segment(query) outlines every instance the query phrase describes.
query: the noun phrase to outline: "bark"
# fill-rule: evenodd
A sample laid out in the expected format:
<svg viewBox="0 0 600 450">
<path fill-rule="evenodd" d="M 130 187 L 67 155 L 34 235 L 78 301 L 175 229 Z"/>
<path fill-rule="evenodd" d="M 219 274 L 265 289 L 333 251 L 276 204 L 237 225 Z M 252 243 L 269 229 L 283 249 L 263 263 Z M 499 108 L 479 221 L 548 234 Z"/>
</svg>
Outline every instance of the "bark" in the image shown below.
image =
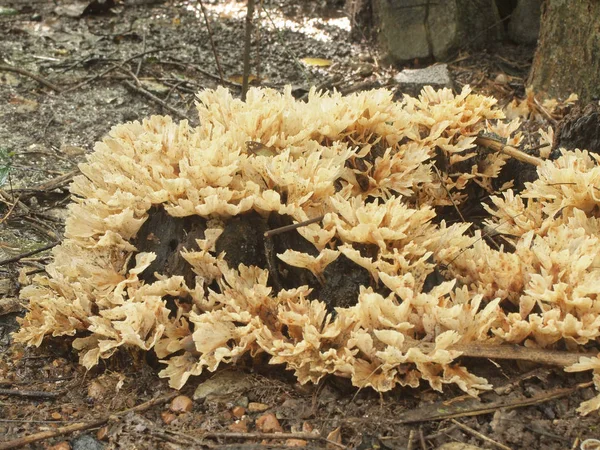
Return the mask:
<svg viewBox="0 0 600 450">
<path fill-rule="evenodd" d="M 596 0 L 545 0 L 542 11 L 540 36 L 529 79 L 529 85 L 533 87 L 535 93 L 546 97 L 565 98 L 572 93 L 577 93 L 584 104 L 600 96 L 600 3 Z"/>
</svg>

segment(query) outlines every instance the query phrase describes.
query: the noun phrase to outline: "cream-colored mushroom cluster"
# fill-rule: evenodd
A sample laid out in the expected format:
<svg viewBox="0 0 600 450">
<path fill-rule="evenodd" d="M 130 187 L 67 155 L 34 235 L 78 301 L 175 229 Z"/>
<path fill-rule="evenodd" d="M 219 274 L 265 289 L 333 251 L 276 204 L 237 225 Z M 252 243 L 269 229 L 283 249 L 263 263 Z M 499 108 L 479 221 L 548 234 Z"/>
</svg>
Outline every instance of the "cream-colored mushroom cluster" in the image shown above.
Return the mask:
<svg viewBox="0 0 600 450">
<path fill-rule="evenodd" d="M 521 140 L 517 122 L 507 122 L 492 98 L 471 94 L 467 87 L 458 95 L 426 88 L 418 99 L 407 97 L 396 103 L 387 89 L 346 95 L 311 92 L 307 102 L 296 101 L 289 90 L 251 89 L 244 103 L 223 89 L 200 92 L 198 108 L 201 125 L 196 128 L 162 117 L 116 126 L 97 146 L 71 187 L 75 200 L 70 207 L 64 242 L 54 250 L 54 261 L 22 293 L 30 308 L 15 339 L 38 346 L 45 336 L 77 336 L 73 343 L 88 369 L 126 345 L 155 351 L 166 366 L 159 374 L 179 389 L 190 377 L 237 360 L 243 354 L 267 353 L 272 364 L 284 364 L 302 383 L 319 381 L 326 373 L 350 378 L 355 386 L 387 391 L 398 385 L 418 386 L 422 378 L 438 391 L 445 384 L 455 384 L 472 396 L 492 386 L 460 364 L 456 344 L 510 342 L 547 348 L 564 341 L 572 349 L 597 341 L 600 335 L 599 176 L 598 158 L 583 152 L 570 152 L 539 167 L 539 178 L 518 195 L 507 189 L 493 199 L 488 226 L 502 234 L 507 249 L 491 247 L 469 223 L 447 223 L 437 214 L 443 207 L 459 208 L 469 200 L 468 186 L 493 191 L 492 183 L 508 157 L 492 152 L 482 157 L 473 144 L 479 132 L 492 132 L 514 146 Z M 306 285 L 276 289 L 269 281 L 269 269 L 252 266 L 229 267 L 215 246 L 230 219 L 250 213 L 291 217 L 295 223 L 322 216 L 320 220 L 297 230 L 316 250 L 311 254 L 289 248 L 276 256 L 286 264 L 305 269 L 322 281 L 326 267 L 342 255 L 369 272 L 371 279 L 345 307 L 328 308 Z M 173 217 L 202 217 L 207 225 L 195 248 L 181 252 L 195 274 L 194 282 L 157 272 L 152 283 L 139 277 L 157 255 L 137 250 L 134 239 L 156 204 Z M 600 358 L 583 358 L 568 370 L 594 370 L 596 385 L 600 390 Z M 447 280 L 432 286 L 426 281 L 433 272 L 441 272 Z M 598 397 L 582 406 L 584 414 L 600 407 Z M 192 299 L 175 303 L 177 308 L 167 306 L 167 298 Z M 515 305 L 510 313 L 501 306 L 506 301 Z"/>
</svg>

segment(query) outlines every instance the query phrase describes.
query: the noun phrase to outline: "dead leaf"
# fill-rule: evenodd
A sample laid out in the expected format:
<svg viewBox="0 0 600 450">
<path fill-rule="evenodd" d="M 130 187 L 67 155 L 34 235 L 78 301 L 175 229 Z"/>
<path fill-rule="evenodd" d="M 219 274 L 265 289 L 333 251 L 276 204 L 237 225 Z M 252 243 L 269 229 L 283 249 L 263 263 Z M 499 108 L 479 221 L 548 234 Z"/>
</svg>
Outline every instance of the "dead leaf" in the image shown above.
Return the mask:
<svg viewBox="0 0 600 450">
<path fill-rule="evenodd" d="M 237 74 L 229 77 L 228 76 L 228 80 L 235 83 L 242 84 L 243 82 L 243 75 Z M 251 84 L 258 85 L 260 81 L 258 77 L 252 74 L 251 73 L 248 77 L 248 83 Z"/>
<path fill-rule="evenodd" d="M 320 58 L 314 58 L 306 57 L 308 58 L 304 58 L 300 59 L 300 61 L 307 65 L 311 66 L 320 67 L 327 67 L 331 66 L 333 62 L 331 60 Z"/>
<path fill-rule="evenodd" d="M 21 97 L 17 96 L 13 96 L 8 102 L 16 106 L 14 112 L 19 113 L 28 113 L 37 111 L 39 106 L 38 102 Z"/>
<path fill-rule="evenodd" d="M 327 440 L 333 442 L 340 444 L 342 444 L 341 427 L 337 427 L 337 428 L 330 432 L 327 437 Z M 326 448 L 337 448 L 339 447 L 333 445 L 333 444 L 328 443 Z"/>
<path fill-rule="evenodd" d="M 171 88 L 158 82 L 151 80 L 140 80 L 141 84 L 144 88 L 150 92 L 158 94 L 163 94 L 168 92 Z"/>
<path fill-rule="evenodd" d="M 258 156 L 272 157 L 276 155 L 276 150 L 272 147 L 267 146 L 259 142 L 253 141 L 247 141 L 246 146 L 247 152 L 254 154 Z"/>
</svg>

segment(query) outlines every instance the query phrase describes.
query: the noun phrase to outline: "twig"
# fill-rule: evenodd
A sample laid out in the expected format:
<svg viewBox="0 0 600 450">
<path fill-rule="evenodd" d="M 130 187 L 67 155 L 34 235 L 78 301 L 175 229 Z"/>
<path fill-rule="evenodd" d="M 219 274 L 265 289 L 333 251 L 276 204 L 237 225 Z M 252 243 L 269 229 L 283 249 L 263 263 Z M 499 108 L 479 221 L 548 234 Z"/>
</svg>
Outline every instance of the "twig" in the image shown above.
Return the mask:
<svg viewBox="0 0 600 450">
<path fill-rule="evenodd" d="M 244 101 L 246 100 L 246 96 L 248 89 L 248 83 L 250 71 L 250 50 L 251 46 L 252 26 L 252 19 L 254 12 L 254 0 L 248 0 L 247 5 L 247 11 L 245 25 L 245 43 L 243 59 L 243 80 L 242 85 L 241 100 Z"/>
<path fill-rule="evenodd" d="M 519 360 L 554 366 L 565 367 L 577 363 L 581 357 L 590 356 L 597 356 L 597 353 L 580 353 L 532 348 L 516 345 L 497 345 L 473 343 L 467 344 L 459 344 L 451 346 L 448 350 L 460 351 L 462 356 L 479 358 L 496 359 Z M 434 343 L 419 343 L 411 346 L 426 351 L 432 351 L 436 348 Z"/>
<path fill-rule="evenodd" d="M 542 114 L 544 116 L 549 120 L 553 127 L 555 127 L 558 123 L 556 119 L 551 116 L 551 115 L 535 97 L 533 97 L 534 101 L 534 103 L 539 110 Z"/>
<path fill-rule="evenodd" d="M 499 153 L 504 153 L 522 162 L 537 166 L 542 164 L 543 160 L 534 156 L 529 155 L 516 148 L 506 145 L 499 141 L 490 138 L 479 136 L 475 140 L 476 144 L 493 150 Z"/>
<path fill-rule="evenodd" d="M 185 114 L 181 112 L 175 108 L 169 105 L 159 98 L 155 96 L 155 95 L 144 89 L 135 85 L 128 80 L 124 80 L 124 83 L 130 88 L 145 96 L 153 101 L 157 103 L 169 111 L 173 114 L 181 119 L 187 120 L 191 122 L 191 119 Z"/>
<path fill-rule="evenodd" d="M 198 0 L 204 18 L 208 33 L 211 46 L 219 74 L 220 80 L 222 85 L 224 85 L 224 77 L 223 72 L 218 55 L 215 44 L 213 39 L 213 35 L 212 31 L 206 10 L 203 4 L 202 0 Z"/>
<path fill-rule="evenodd" d="M 488 443 L 493 446 L 502 450 L 511 450 L 511 448 L 504 445 L 488 437 L 466 425 L 463 424 L 454 419 L 450 421 L 456 425 L 464 431 Z"/>
<path fill-rule="evenodd" d="M 55 242 L 50 244 L 49 244 L 38 249 L 23 253 L 19 255 L 9 258 L 0 261 L 0 266 L 12 263 L 17 262 L 22 259 L 39 253 L 50 249 L 56 246 L 60 242 Z"/>
<path fill-rule="evenodd" d="M 585 383 L 581 383 L 569 388 L 560 388 L 549 391 L 545 391 L 539 394 L 529 398 L 522 397 L 505 399 L 486 403 L 478 403 L 471 407 L 462 403 L 455 405 L 452 399 L 448 401 L 441 402 L 431 405 L 427 405 L 421 408 L 412 410 L 395 417 L 377 419 L 383 423 L 392 423 L 396 425 L 401 425 L 443 420 L 448 420 L 453 418 L 470 417 L 493 413 L 499 410 L 507 410 L 537 405 L 560 398 L 571 395 L 577 391 L 583 389 L 593 386 L 595 382 L 591 381 Z M 342 419 L 335 419 L 349 424 L 372 421 L 372 418 L 356 417 L 349 417 Z M 463 395 L 459 398 L 467 397 Z M 469 398 L 473 401 L 476 399 Z"/>
<path fill-rule="evenodd" d="M 31 390 L 22 390 L 12 389 L 0 388 L 0 395 L 12 396 L 32 398 L 56 398 L 64 394 L 64 392 L 50 392 Z"/>
<path fill-rule="evenodd" d="M 411 429 L 409 433 L 408 441 L 407 446 L 407 450 L 413 450 L 413 446 L 415 430 L 413 429 Z"/>
<path fill-rule="evenodd" d="M 142 57 L 144 56 L 140 57 L 135 71 L 135 77 L 137 78 L 139 75 L 142 65 L 144 58 Z M 145 28 L 143 34 L 142 53 L 146 51 L 146 31 Z"/>
<path fill-rule="evenodd" d="M 213 79 L 217 81 L 221 81 L 219 76 L 207 71 L 199 66 L 189 63 L 173 60 L 162 60 L 158 63 L 165 64 L 169 64 L 181 67 L 188 68 L 192 68 L 197 71 L 208 77 Z M 222 81 L 226 85 L 232 86 L 237 88 L 241 88 L 241 84 L 231 81 L 226 79 Z"/>
<path fill-rule="evenodd" d="M 310 84 L 310 81 L 307 70 L 305 68 L 299 61 L 296 55 L 291 51 L 287 48 L 289 47 L 283 38 L 282 34 L 275 23 L 270 14 L 267 8 L 262 9 L 273 27 L 281 44 L 283 49 L 297 66 L 304 77 L 306 84 Z"/>
<path fill-rule="evenodd" d="M 1 224 L 7 220 L 10 216 L 19 202 L 20 202 L 20 195 L 19 195 L 14 202 L 13 202 L 5 216 L 0 219 L 0 224 Z"/>
<path fill-rule="evenodd" d="M 561 388 L 550 391 L 545 391 L 538 395 L 528 398 L 523 397 L 514 399 L 498 401 L 482 404 L 470 409 L 465 410 L 464 406 L 455 409 L 449 408 L 446 409 L 440 408 L 430 413 L 422 414 L 419 410 L 414 410 L 409 414 L 417 417 L 402 417 L 390 419 L 396 423 L 405 424 L 464 417 L 469 417 L 493 413 L 498 410 L 505 409 L 507 410 L 536 405 L 560 398 L 568 396 L 579 390 L 593 386 L 593 381 L 582 383 L 570 388 Z"/>
<path fill-rule="evenodd" d="M 304 226 L 312 224 L 323 220 L 324 216 L 321 215 L 314 218 L 304 221 L 280 227 L 275 229 L 269 230 L 264 233 L 264 237 L 270 238 L 275 235 L 279 234 L 300 228 Z"/>
<path fill-rule="evenodd" d="M 118 412 L 107 415 L 99 419 L 83 423 L 77 423 L 47 431 L 36 433 L 23 437 L 0 443 L 0 450 L 8 450 L 21 447 L 27 445 L 47 439 L 89 429 L 103 425 L 113 418 L 119 418 L 130 412 L 142 412 L 156 405 L 163 404 L 171 400 L 180 393 L 176 391 L 157 398 L 152 399 L 137 406 Z"/>
<path fill-rule="evenodd" d="M 423 427 L 419 427 L 419 439 L 421 447 L 421 450 L 427 450 L 427 447 L 422 428 Z"/>
<path fill-rule="evenodd" d="M 261 40 L 262 36 L 261 29 L 262 22 L 261 21 L 261 14 L 264 7 L 263 4 L 263 0 L 259 0 L 257 11 L 257 15 L 256 38 L 255 36 L 256 44 L 256 56 L 255 60 L 256 74 L 257 79 L 260 80 L 261 76 Z"/>
<path fill-rule="evenodd" d="M 249 432 L 211 432 L 203 434 L 203 438 L 207 438 L 240 439 L 280 439 L 285 440 L 290 439 L 319 440 L 340 448 L 345 449 L 347 447 L 340 443 L 330 440 L 325 437 L 316 434 L 304 433 L 271 433 Z M 177 433 L 178 435 L 182 435 L 181 433 Z"/>
<path fill-rule="evenodd" d="M 446 193 L 453 206 L 457 212 L 459 216 L 463 222 L 467 222 L 466 221 L 462 213 L 458 207 L 451 194 L 444 182 L 444 181 L 438 168 L 434 165 L 430 166 L 434 169 L 442 186 Z"/>
<path fill-rule="evenodd" d="M 178 47 L 168 47 L 170 48 L 157 49 L 149 50 L 132 56 L 122 61 L 118 64 L 114 64 L 107 69 L 96 75 L 86 79 L 76 85 L 65 90 L 63 93 L 68 93 L 96 80 L 115 70 L 123 67 L 127 63 L 144 56 L 149 54 L 172 50 Z"/>
<path fill-rule="evenodd" d="M 0 71 L 7 71 L 17 73 L 28 77 L 33 79 L 43 85 L 49 88 L 58 93 L 62 92 L 60 88 L 42 77 L 38 75 L 32 73 L 24 69 L 8 65 L 0 65 Z"/>
</svg>

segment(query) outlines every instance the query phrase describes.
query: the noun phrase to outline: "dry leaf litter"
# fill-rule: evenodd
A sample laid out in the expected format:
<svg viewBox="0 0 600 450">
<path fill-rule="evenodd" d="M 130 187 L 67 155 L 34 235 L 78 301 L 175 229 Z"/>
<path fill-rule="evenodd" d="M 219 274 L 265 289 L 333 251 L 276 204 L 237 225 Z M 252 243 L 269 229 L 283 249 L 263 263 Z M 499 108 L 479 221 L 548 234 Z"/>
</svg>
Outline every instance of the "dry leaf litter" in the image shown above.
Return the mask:
<svg viewBox="0 0 600 450">
<path fill-rule="evenodd" d="M 416 387 L 425 379 L 435 391 L 453 383 L 472 396 L 492 386 L 460 364 L 455 344 L 484 343 L 498 345 L 509 343 L 542 348 L 561 346 L 576 350 L 597 342 L 600 335 L 600 218 L 600 157 L 585 151 L 564 152 L 557 161 L 545 160 L 538 169 L 539 179 L 515 194 L 508 183 L 497 189 L 492 185 L 508 157 L 494 152 L 478 154 L 474 142 L 479 133 L 490 133 L 515 147 L 522 141 L 517 112 L 510 121 L 492 98 L 471 94 L 467 87 L 457 96 L 449 90 L 424 89 L 419 98 L 407 97 L 396 103 L 387 89 L 346 95 L 311 91 L 307 102 L 296 101 L 289 90 L 251 89 L 244 103 L 222 88 L 198 94 L 199 128 L 161 116 L 114 127 L 88 158 L 71 188 L 74 197 L 63 243 L 54 250 L 54 261 L 21 294 L 30 303 L 16 340 L 38 346 L 46 336 L 72 336 L 82 364 L 89 369 L 127 345 L 155 351 L 166 367 L 159 374 L 180 389 L 190 377 L 235 361 L 245 354 L 268 353 L 272 364 L 283 364 L 294 372 L 300 383 L 317 382 L 328 373 L 349 378 L 355 386 L 387 391 L 398 385 Z M 325 217 L 296 231 L 312 251 L 289 249 L 277 253 L 278 262 L 305 270 L 322 283 L 329 267 L 340 257 L 368 272 L 370 278 L 344 306 L 329 305 L 314 296 L 315 288 L 305 285 L 275 287 L 267 267 L 229 265 L 215 247 L 228 222 L 252 212 L 265 221 L 276 215 L 296 222 Z M 195 217 L 204 220 L 204 232 L 195 249 L 181 252 L 196 274 L 191 283 L 182 276 L 157 273 L 151 283 L 140 277 L 157 255 L 138 251 L 133 242 L 153 207 L 160 205 L 171 217 Z M 491 247 L 471 223 L 447 223 L 436 216 L 436 208 L 464 206 L 474 186 L 492 194 L 487 225 L 501 233 L 507 247 Z M 566 371 L 593 371 L 596 389 L 600 390 L 600 357 L 583 357 Z M 541 131 L 542 157 L 549 155 L 552 130 Z M 580 405 L 582 415 L 600 408 L 600 395 Z M 429 287 L 426 279 L 437 270 L 446 280 Z"/>
</svg>

